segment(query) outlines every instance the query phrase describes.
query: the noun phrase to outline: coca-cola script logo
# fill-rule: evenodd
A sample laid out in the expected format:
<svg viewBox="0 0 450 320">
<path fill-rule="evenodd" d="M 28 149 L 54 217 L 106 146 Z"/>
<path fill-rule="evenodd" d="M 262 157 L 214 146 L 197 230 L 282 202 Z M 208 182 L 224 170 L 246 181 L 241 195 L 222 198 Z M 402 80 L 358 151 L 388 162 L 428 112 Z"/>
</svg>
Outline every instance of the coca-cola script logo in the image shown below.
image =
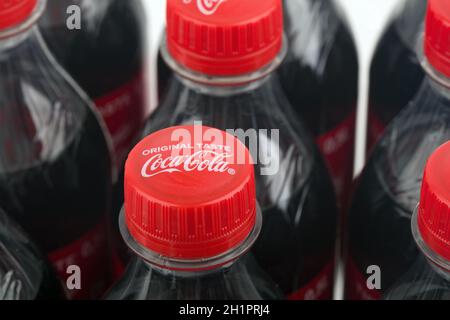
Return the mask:
<svg viewBox="0 0 450 320">
<path fill-rule="evenodd" d="M 197 6 L 199 11 L 205 15 L 211 15 L 215 13 L 221 4 L 228 0 L 197 0 Z M 188 4 L 192 2 L 192 0 L 183 0 L 184 4 Z"/>
<path fill-rule="evenodd" d="M 227 173 L 231 175 L 235 175 L 235 170 L 229 167 L 228 157 L 229 158 L 233 156 L 229 153 L 220 153 L 213 151 L 200 150 L 202 151 L 195 152 L 189 155 L 171 155 L 165 158 L 163 158 L 162 154 L 156 154 L 147 160 L 143 166 L 141 172 L 142 177 L 147 178 L 153 177 L 160 174 L 167 173 L 200 171 L 198 172 L 206 171 L 218 173 Z"/>
</svg>

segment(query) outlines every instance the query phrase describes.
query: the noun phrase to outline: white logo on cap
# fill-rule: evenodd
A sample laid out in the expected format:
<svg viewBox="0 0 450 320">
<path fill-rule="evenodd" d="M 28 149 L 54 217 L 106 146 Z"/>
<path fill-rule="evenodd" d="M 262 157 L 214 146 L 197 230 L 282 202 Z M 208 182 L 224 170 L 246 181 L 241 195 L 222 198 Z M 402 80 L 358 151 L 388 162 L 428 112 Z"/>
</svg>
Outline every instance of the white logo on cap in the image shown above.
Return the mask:
<svg viewBox="0 0 450 320">
<path fill-rule="evenodd" d="M 217 152 L 201 150 L 190 155 L 180 155 L 163 158 L 161 154 L 156 154 L 146 161 L 142 168 L 141 173 L 142 177 L 149 178 L 164 173 L 200 171 L 206 171 L 220 173 L 227 173 L 231 175 L 235 175 L 235 170 L 229 167 L 229 163 L 225 160 L 233 155 L 226 153 L 217 153 Z"/>
<path fill-rule="evenodd" d="M 220 5 L 227 0 L 197 0 L 197 6 L 200 12 L 204 14 L 205 15 L 211 15 L 215 13 Z M 188 4 L 192 2 L 192 0 L 183 0 L 184 4 Z"/>
</svg>

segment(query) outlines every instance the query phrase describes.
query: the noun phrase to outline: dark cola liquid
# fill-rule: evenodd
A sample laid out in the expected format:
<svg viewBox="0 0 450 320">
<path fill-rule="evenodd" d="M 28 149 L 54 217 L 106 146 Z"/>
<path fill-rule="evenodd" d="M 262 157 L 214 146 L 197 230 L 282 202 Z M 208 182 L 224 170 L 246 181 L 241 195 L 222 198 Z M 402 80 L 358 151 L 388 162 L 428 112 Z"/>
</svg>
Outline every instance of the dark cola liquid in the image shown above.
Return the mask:
<svg viewBox="0 0 450 320">
<path fill-rule="evenodd" d="M 407 108 L 397 116 L 376 147 L 360 178 L 349 215 L 349 257 L 347 263 L 346 295 L 350 299 L 379 299 L 394 285 L 399 278 L 411 268 L 419 252 L 411 233 L 411 216 L 418 203 L 423 172 L 428 158 L 439 146 L 450 139 L 450 102 L 427 79 L 419 90 L 416 97 Z M 378 266 L 381 271 L 381 290 L 368 290 L 366 280 L 370 274 L 366 270 L 371 266 Z"/>
<path fill-rule="evenodd" d="M 107 192 L 110 179 L 108 151 L 104 142 L 103 134 L 94 116 L 90 114 L 85 120 L 82 127 L 58 157 L 51 161 L 46 161 L 25 169 L 12 172 L 0 172 L 0 201 L 5 209 L 10 212 L 41 245 L 46 252 L 50 252 L 59 248 L 83 235 L 83 230 L 89 230 L 95 227 L 105 215 L 106 211 L 105 199 L 110 198 Z M 81 186 L 89 186 L 89 188 L 81 188 Z M 47 237 L 50 233 L 52 237 Z"/>
<path fill-rule="evenodd" d="M 309 178 L 303 186 L 299 186 L 300 190 L 284 203 L 271 208 L 264 208 L 263 212 L 264 226 L 253 250 L 258 262 L 291 299 L 311 299 L 316 300 L 331 299 L 334 267 L 334 249 L 332 245 L 336 232 L 335 218 L 333 214 L 335 210 L 333 203 L 325 199 L 332 199 L 332 192 L 329 185 L 322 183 L 330 178 L 326 170 L 320 165 L 313 168 Z M 320 280 L 328 284 L 324 286 L 320 285 Z M 325 214 L 328 209 L 329 214 Z M 315 278 L 319 279 L 316 283 Z"/>
<path fill-rule="evenodd" d="M 144 27 L 143 7 L 140 0 L 62 0 L 48 0 L 46 12 L 40 23 L 44 37 L 52 52 L 63 66 L 88 94 L 93 99 L 102 115 L 113 139 L 118 163 L 121 167 L 139 132 L 145 112 L 144 89 Z M 66 12 L 69 5 L 77 5 L 81 10 L 81 30 L 69 30 L 66 25 L 66 20 L 69 16 Z"/>
<path fill-rule="evenodd" d="M 215 127 L 221 129 L 241 129 L 255 138 L 253 142 L 257 141 L 257 150 L 245 139 L 254 157 L 260 160 L 256 168 L 258 200 L 263 210 L 263 230 L 253 250 L 256 260 L 260 265 L 282 289 L 287 296 L 298 299 L 307 298 L 331 298 L 331 288 L 333 280 L 335 237 L 336 233 L 336 203 L 332 186 L 328 173 L 308 131 L 295 118 L 292 114 L 275 76 L 263 80 L 256 89 L 222 95 L 203 93 L 182 83 L 176 75 L 171 79 L 169 91 L 165 99 L 149 120 L 145 130 L 145 135 L 167 127 L 182 124 L 191 124 L 195 121 L 202 121 L 203 125 Z M 279 130 L 279 141 L 273 140 L 272 130 Z M 265 175 L 263 169 L 275 169 Z"/>
<path fill-rule="evenodd" d="M 367 150 L 371 150 L 388 125 L 401 110 L 406 107 L 416 93 L 424 77 L 424 73 L 417 57 L 418 44 L 421 39 L 421 33 L 426 6 L 426 0 L 408 0 L 398 15 L 390 23 L 384 33 L 376 49 L 371 66 L 370 75 L 369 112 Z"/>
<path fill-rule="evenodd" d="M 89 112 L 73 139 L 55 159 L 37 164 L 28 168 L 11 172 L 0 172 L 0 201 L 4 207 L 27 232 L 33 237 L 48 256 L 61 278 L 65 280 L 67 267 L 73 264 L 81 267 L 83 273 L 82 286 L 88 293 L 82 298 L 99 296 L 110 284 L 110 254 L 107 237 L 106 214 L 108 210 L 105 200 L 110 198 L 109 189 L 111 179 L 109 155 L 102 132 L 95 117 Z"/>
</svg>

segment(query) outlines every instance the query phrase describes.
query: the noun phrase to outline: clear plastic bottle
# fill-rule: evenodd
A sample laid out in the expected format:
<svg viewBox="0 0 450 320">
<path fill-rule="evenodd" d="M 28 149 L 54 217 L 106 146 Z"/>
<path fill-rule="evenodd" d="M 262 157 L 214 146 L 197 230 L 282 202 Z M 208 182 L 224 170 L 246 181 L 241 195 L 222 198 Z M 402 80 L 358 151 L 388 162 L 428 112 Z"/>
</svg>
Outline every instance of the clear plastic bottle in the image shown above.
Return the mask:
<svg viewBox="0 0 450 320">
<path fill-rule="evenodd" d="M 261 231 L 262 215 L 256 202 L 255 179 L 253 161 L 246 147 L 232 135 L 216 129 L 199 126 L 180 126 L 162 130 L 147 137 L 134 148 L 127 159 L 125 173 L 125 205 L 120 218 L 121 231 L 125 241 L 135 255 L 124 276 L 106 297 L 112 300 L 238 300 L 279 299 L 283 297 L 282 293 L 259 268 L 249 252 Z"/>
<path fill-rule="evenodd" d="M 123 166 L 128 153 L 139 138 L 146 114 L 145 79 L 145 49 L 146 24 L 142 0 L 48 0 L 48 7 L 39 24 L 42 30 L 43 36 L 56 58 L 85 91 L 95 103 L 105 122 L 113 141 L 116 163 L 118 167 L 118 180 L 114 185 L 114 191 L 111 220 L 112 233 L 114 236 L 114 273 L 120 276 L 129 258 L 128 252 L 123 247 L 117 224 L 118 218 L 123 202 Z M 69 29 L 67 25 L 74 21 L 72 15 L 76 13 L 80 15 L 80 29 Z"/>
<path fill-rule="evenodd" d="M 284 14 L 284 24 L 286 32 L 288 47 L 287 55 L 277 72 L 283 89 L 295 112 L 312 133 L 324 157 L 332 175 L 338 196 L 343 200 L 347 198 L 349 189 L 353 176 L 353 160 L 354 152 L 356 103 L 358 91 L 358 60 L 356 48 L 351 32 L 339 7 L 334 1 L 326 0 L 283 0 Z M 173 71 L 160 55 L 158 61 L 158 83 L 160 100 L 163 101 L 169 87 L 170 80 L 173 75 Z"/>
<path fill-rule="evenodd" d="M 174 72 L 166 97 L 149 120 L 145 130 L 146 134 L 174 125 L 191 123 L 201 121 L 206 125 L 223 129 L 233 129 L 249 148 L 257 164 L 257 191 L 264 218 L 261 235 L 252 250 L 258 263 L 282 289 L 287 296 L 294 299 L 330 299 L 332 295 L 337 217 L 336 201 L 331 180 L 326 167 L 310 133 L 295 115 L 282 90 L 275 71 L 281 63 L 286 53 L 286 44 L 283 38 L 282 4 L 280 0 L 232 0 L 215 2 L 211 8 L 201 1 L 184 2 L 169 0 L 167 14 L 167 35 L 162 48 L 163 57 Z M 221 36 L 211 37 L 209 42 L 203 40 L 213 28 Z M 190 27 L 189 31 L 176 26 Z"/>
<path fill-rule="evenodd" d="M 64 297 L 60 284 L 46 260 L 39 252 L 37 248 L 18 226 L 14 224 L 2 209 L 0 210 L 0 300 L 56 300 L 63 299 Z"/>
<path fill-rule="evenodd" d="M 384 298 L 391 300 L 450 300 L 450 227 L 449 223 L 450 217 L 450 175 L 450 142 L 447 142 L 433 153 L 427 163 L 422 186 L 420 203 L 412 217 L 412 233 L 420 252 L 416 261 L 410 270 L 398 280 Z"/>
<path fill-rule="evenodd" d="M 51 261 L 64 283 L 69 275 L 66 271 L 69 265 L 78 265 L 83 273 L 81 290 L 69 291 L 73 298 L 95 298 L 104 291 L 110 282 L 109 268 L 110 264 L 106 217 L 109 207 L 112 171 L 110 149 L 101 121 L 87 98 L 50 54 L 42 38 L 37 23 L 46 6 L 45 0 L 28 0 L 12 1 L 0 0 L 0 204 L 27 232 Z"/>
<path fill-rule="evenodd" d="M 418 59 L 416 49 L 420 35 L 423 31 L 423 23 L 426 10 L 427 0 L 403 0 L 383 34 L 377 46 L 371 66 L 370 75 L 369 114 L 367 140 L 367 150 L 371 151 L 386 128 L 390 123 L 411 100 L 418 90 L 425 75 Z"/>
<path fill-rule="evenodd" d="M 424 168 L 427 160 L 434 150 L 450 139 L 450 63 L 448 45 L 445 36 L 450 34 L 449 22 L 450 18 L 449 2 L 444 0 L 429 0 L 425 36 L 422 40 L 421 51 L 419 58 L 427 76 L 407 107 L 395 118 L 375 148 L 358 182 L 358 186 L 354 196 L 349 218 L 349 259 L 347 259 L 347 297 L 354 299 L 382 297 L 398 279 L 413 264 L 419 253 L 410 232 L 411 214 L 419 200 L 420 189 Z M 382 272 L 381 288 L 371 290 L 367 288 L 366 281 L 369 275 L 367 271 L 369 266 L 378 266 Z"/>
</svg>

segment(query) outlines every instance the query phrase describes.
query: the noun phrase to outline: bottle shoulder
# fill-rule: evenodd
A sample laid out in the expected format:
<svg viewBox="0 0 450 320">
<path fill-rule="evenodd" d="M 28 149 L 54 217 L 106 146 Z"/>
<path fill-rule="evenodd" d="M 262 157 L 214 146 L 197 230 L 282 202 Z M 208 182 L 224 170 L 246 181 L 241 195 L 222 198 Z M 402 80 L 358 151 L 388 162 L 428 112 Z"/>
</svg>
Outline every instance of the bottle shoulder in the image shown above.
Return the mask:
<svg viewBox="0 0 450 320">
<path fill-rule="evenodd" d="M 420 199 L 420 191 L 424 169 L 429 156 L 441 145 L 450 139 L 450 105 L 448 100 L 433 90 L 427 80 L 423 82 L 422 86 L 410 103 L 390 124 L 372 153 L 359 179 L 349 214 L 349 231 L 351 239 L 350 245 L 353 259 L 363 271 L 372 264 L 378 265 L 384 271 L 383 288 L 388 288 L 406 271 L 419 253 L 410 231 L 411 216 Z"/>
<path fill-rule="evenodd" d="M 256 265 L 252 257 L 244 256 L 229 267 L 223 269 L 182 276 L 178 276 L 173 272 L 154 269 L 143 261 L 137 258 L 132 260 L 124 276 L 108 294 L 106 299 L 111 300 L 244 300 L 281 299 L 282 296 L 277 286 L 272 283 Z"/>
<path fill-rule="evenodd" d="M 211 126 L 228 131 L 236 136 L 248 146 L 256 164 L 257 175 L 263 184 L 270 185 L 274 188 L 288 188 L 297 190 L 299 186 L 304 186 L 316 170 L 327 172 L 326 168 L 320 156 L 311 134 L 292 109 L 283 94 L 276 78 L 255 90 L 231 96 L 215 96 L 201 93 L 186 87 L 176 79 L 172 78 L 166 98 L 147 121 L 144 131 L 144 135 L 174 125 L 193 123 L 200 120 L 203 125 Z M 279 194 L 292 194 L 292 192 L 283 192 Z"/>
<path fill-rule="evenodd" d="M 423 170 L 427 160 L 433 151 L 450 138 L 450 101 L 441 95 L 432 88 L 430 80 L 426 78 L 423 82 L 416 95 L 409 104 L 390 124 L 371 155 L 362 176 L 362 181 L 366 180 L 364 176 L 372 176 L 365 184 L 371 184 L 374 176 L 382 187 L 386 194 L 409 212 L 413 210 L 419 199 L 419 193 Z"/>
</svg>

